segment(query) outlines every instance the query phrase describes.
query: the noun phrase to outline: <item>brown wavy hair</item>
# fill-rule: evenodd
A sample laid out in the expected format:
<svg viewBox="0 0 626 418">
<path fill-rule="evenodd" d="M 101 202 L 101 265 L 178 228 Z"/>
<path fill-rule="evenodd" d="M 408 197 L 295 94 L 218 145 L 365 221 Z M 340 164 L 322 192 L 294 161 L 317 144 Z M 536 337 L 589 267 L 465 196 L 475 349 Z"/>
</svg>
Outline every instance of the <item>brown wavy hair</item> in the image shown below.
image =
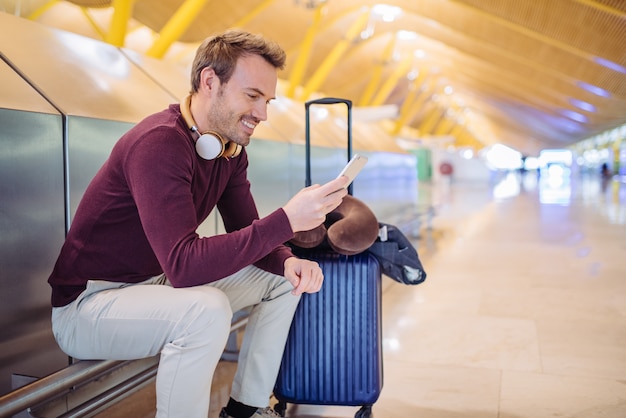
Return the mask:
<svg viewBox="0 0 626 418">
<path fill-rule="evenodd" d="M 211 67 L 215 72 L 221 83 L 225 84 L 229 81 L 234 71 L 237 61 L 241 56 L 250 55 L 259 55 L 277 69 L 281 70 L 285 67 L 286 53 L 278 44 L 259 35 L 236 29 L 232 29 L 205 39 L 198 49 L 192 65 L 191 74 L 191 94 L 198 92 L 200 81 L 200 74 L 204 68 Z"/>
</svg>

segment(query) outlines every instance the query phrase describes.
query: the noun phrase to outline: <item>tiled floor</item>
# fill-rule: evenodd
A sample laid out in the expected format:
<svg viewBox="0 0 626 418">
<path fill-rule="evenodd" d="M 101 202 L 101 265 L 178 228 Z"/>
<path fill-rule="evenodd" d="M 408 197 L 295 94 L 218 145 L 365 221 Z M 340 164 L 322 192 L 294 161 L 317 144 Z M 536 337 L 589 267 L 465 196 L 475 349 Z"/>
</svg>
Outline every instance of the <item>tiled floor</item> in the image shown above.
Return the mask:
<svg viewBox="0 0 626 418">
<path fill-rule="evenodd" d="M 454 182 L 421 187 L 420 200 L 431 200 L 438 208 L 432 233 L 416 241 L 428 274 L 427 282 L 415 287 L 400 285 L 386 278 L 383 298 L 384 388 L 373 410 L 375 418 L 533 418 L 556 417 L 587 418 L 626 418 L 626 184 L 618 181 L 601 182 L 598 177 L 576 178 L 565 182 L 529 175 L 522 181 L 513 175 L 494 185 Z M 211 418 L 215 418 L 228 397 L 234 363 L 221 363 L 212 392 Z M 291 406 L 288 417 L 353 417 L 357 408 L 347 407 Z M 129 413 L 131 406 L 154 405 L 153 395 L 148 388 L 140 399 L 133 397 L 100 416 L 153 416 L 153 411 Z"/>
</svg>

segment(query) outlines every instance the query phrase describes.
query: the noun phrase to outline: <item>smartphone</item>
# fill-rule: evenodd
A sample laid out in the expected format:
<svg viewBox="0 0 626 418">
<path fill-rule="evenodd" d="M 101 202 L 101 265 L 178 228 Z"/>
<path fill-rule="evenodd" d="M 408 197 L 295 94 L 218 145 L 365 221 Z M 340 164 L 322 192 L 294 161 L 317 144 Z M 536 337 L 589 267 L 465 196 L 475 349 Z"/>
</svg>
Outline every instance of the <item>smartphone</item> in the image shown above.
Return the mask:
<svg viewBox="0 0 626 418">
<path fill-rule="evenodd" d="M 367 157 L 357 154 L 355 154 L 340 173 L 338 177 L 345 175 L 349 178 L 349 182 L 344 186 L 347 188 L 365 165 L 369 159 Z"/>
</svg>

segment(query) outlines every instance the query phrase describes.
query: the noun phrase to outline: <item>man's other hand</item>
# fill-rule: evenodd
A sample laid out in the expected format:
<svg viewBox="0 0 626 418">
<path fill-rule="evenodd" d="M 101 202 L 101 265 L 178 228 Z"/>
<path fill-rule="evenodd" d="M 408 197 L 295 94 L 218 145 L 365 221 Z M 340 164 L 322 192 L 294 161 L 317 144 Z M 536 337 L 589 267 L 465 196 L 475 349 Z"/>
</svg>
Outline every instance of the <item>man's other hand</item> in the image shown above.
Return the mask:
<svg viewBox="0 0 626 418">
<path fill-rule="evenodd" d="M 321 288 L 324 277 L 321 269 L 316 262 L 295 257 L 291 257 L 286 259 L 284 264 L 285 270 L 284 276 L 293 286 L 292 294 L 299 296 L 303 293 L 317 293 Z"/>
</svg>

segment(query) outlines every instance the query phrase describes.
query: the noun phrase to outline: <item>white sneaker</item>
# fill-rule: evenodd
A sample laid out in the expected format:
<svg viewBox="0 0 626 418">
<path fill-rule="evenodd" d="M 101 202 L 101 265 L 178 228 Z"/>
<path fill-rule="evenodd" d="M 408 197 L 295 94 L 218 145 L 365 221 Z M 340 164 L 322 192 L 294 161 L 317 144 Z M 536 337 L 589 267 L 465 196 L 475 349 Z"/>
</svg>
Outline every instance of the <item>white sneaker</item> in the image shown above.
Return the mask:
<svg viewBox="0 0 626 418">
<path fill-rule="evenodd" d="M 267 407 L 263 409 L 259 408 L 252 417 L 252 418 L 259 417 L 276 417 L 281 418 L 281 415 L 279 414 L 270 407 Z"/>
</svg>

